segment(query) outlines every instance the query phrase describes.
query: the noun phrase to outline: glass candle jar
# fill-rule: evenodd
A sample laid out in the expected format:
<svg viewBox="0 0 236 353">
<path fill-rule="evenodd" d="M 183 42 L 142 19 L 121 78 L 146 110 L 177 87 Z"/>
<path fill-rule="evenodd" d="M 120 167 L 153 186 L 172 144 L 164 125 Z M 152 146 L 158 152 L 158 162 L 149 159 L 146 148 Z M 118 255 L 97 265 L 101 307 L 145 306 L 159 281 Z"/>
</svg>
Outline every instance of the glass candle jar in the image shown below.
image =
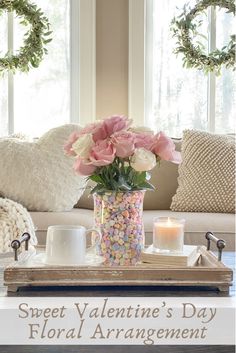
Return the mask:
<svg viewBox="0 0 236 353">
<path fill-rule="evenodd" d="M 184 230 L 185 220 L 181 219 L 165 217 L 159 217 L 154 219 L 153 230 L 153 246 L 155 251 L 166 252 L 182 252 L 184 243 Z"/>
</svg>

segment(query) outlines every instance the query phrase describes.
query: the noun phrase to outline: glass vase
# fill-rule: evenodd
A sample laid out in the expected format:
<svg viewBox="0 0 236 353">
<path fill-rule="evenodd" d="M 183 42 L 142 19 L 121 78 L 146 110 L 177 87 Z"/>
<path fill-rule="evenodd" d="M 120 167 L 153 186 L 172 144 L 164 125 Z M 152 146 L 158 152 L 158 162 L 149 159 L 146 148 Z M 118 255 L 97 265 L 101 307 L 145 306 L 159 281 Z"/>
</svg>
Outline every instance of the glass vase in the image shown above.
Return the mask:
<svg viewBox="0 0 236 353">
<path fill-rule="evenodd" d="M 118 192 L 109 191 L 103 194 L 94 194 L 94 212 L 96 228 L 100 230 L 102 235 L 99 247 L 99 254 L 105 258 L 105 264 L 113 266 L 120 265 L 124 266 L 135 265 L 140 259 L 141 251 L 145 243 L 145 236 L 143 222 L 143 202 L 145 191 L 139 190 L 140 191 Z"/>
</svg>

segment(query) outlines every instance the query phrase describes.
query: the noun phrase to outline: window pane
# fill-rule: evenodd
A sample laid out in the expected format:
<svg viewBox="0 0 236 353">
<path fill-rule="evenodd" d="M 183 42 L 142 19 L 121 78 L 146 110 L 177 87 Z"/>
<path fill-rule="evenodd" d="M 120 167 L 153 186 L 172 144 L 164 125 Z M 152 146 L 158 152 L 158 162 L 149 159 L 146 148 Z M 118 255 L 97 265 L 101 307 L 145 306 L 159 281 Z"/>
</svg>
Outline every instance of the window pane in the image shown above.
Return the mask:
<svg viewBox="0 0 236 353">
<path fill-rule="evenodd" d="M 187 0 L 180 0 L 176 1 L 170 0 L 153 0 L 153 18 L 152 61 L 152 65 L 147 67 L 147 87 L 150 97 L 146 98 L 152 102 L 147 114 L 145 123 L 155 130 L 163 130 L 172 136 L 179 137 L 182 135 L 182 131 L 187 128 L 207 129 L 207 77 L 201 72 L 197 70 L 183 68 L 181 55 L 177 57 L 173 52 L 176 44 L 170 31 L 170 25 L 172 18 L 180 12 L 176 7 L 181 9 Z M 203 34 L 207 34 L 207 23 L 205 15 L 201 30 Z"/>
<path fill-rule="evenodd" d="M 0 76 L 0 136 L 3 136 L 8 134 L 8 114 L 7 95 L 8 91 L 7 84 L 7 74 L 3 75 L 5 76 Z M 2 57 L 6 54 L 7 50 L 7 15 L 5 12 L 1 15 L 0 28 L 0 56 Z"/>
<path fill-rule="evenodd" d="M 15 78 L 14 112 L 15 114 L 15 132 L 22 132 L 35 137 L 40 135 L 52 127 L 69 122 L 70 116 L 70 40 L 69 0 L 37 0 L 35 2 L 44 12 L 48 18 L 53 31 L 52 38 L 52 42 L 47 45 L 49 52 L 38 68 L 30 70 L 28 74 L 22 73 L 16 73 Z M 26 28 L 19 24 L 19 20 L 15 19 L 15 36 L 14 49 L 19 48 L 22 43 L 23 34 L 26 32 Z"/>
<path fill-rule="evenodd" d="M 230 69 L 223 69 L 221 76 L 216 78 L 216 133 L 226 133 L 233 132 L 235 127 L 235 116 L 236 94 L 236 86 L 235 73 Z M 216 35 L 217 41 L 217 47 L 220 49 L 228 43 L 230 39 L 230 35 L 232 35 L 234 30 L 233 26 L 234 22 L 234 18 L 232 14 L 227 13 L 223 10 L 217 10 L 216 20 L 217 19 L 216 25 L 217 31 Z"/>
</svg>

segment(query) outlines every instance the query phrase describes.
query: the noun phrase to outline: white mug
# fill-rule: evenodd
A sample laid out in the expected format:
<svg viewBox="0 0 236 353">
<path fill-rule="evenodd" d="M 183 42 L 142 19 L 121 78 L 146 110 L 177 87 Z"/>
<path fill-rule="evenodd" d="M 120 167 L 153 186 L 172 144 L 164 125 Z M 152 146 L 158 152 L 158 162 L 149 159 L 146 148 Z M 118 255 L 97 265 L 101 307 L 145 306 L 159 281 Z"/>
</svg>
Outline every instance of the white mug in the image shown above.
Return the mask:
<svg viewBox="0 0 236 353">
<path fill-rule="evenodd" d="M 47 234 L 46 249 L 46 263 L 54 265 L 78 265 L 85 264 L 86 250 L 86 240 L 88 232 L 96 232 L 98 236 L 97 238 L 97 242 L 101 240 L 101 233 L 96 229 L 92 229 L 86 230 L 86 228 L 82 226 L 58 225 L 48 226 Z"/>
</svg>

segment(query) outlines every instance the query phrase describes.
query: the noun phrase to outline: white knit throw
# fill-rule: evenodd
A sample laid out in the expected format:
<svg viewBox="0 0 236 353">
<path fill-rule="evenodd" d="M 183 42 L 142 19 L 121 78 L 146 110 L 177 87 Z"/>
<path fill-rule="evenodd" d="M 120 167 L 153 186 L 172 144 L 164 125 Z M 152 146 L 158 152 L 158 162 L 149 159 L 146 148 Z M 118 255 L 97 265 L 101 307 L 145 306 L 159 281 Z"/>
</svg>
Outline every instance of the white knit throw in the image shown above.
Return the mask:
<svg viewBox="0 0 236 353">
<path fill-rule="evenodd" d="M 37 239 L 35 234 L 34 225 L 32 221 L 31 217 L 27 210 L 20 204 L 9 199 L 4 198 L 0 198 L 0 253 L 9 252 L 11 249 L 10 245 L 11 245 L 12 240 L 17 239 L 25 232 L 29 233 L 31 237 L 30 241 L 30 245 L 33 246 L 37 245 Z"/>
</svg>

